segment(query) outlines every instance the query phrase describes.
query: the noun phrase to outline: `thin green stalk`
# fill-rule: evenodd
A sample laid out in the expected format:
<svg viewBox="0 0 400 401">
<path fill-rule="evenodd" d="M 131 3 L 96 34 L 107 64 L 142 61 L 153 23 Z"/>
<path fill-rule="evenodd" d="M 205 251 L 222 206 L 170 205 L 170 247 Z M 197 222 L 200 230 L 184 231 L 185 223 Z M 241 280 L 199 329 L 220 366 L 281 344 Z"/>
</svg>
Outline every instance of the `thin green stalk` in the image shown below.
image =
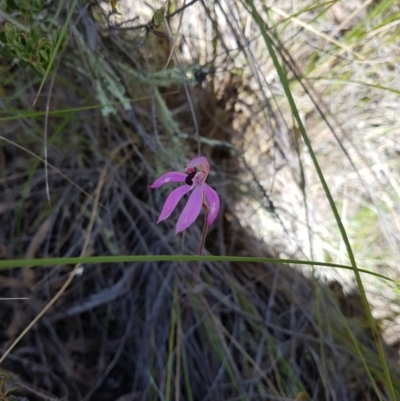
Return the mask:
<svg viewBox="0 0 400 401">
<path fill-rule="evenodd" d="M 186 351 L 185 345 L 183 342 L 182 351 L 182 361 L 185 386 L 188 401 L 193 401 L 192 387 L 191 386 L 190 379 L 189 370 Z M 178 329 L 181 336 L 182 336 L 182 326 L 181 317 L 179 313 L 178 314 Z"/>
<path fill-rule="evenodd" d="M 121 105 L 127 103 L 134 103 L 140 101 L 149 99 L 149 95 L 125 101 L 113 102 L 101 104 L 84 106 L 73 108 L 61 109 L 49 111 L 48 116 L 55 116 L 64 114 L 80 112 L 84 111 L 100 109 L 104 107 L 111 106 Z M 25 111 L 9 109 L 5 111 L 0 109 L 0 116 L 5 114 L 8 116 L 0 117 L 0 122 L 15 120 L 26 118 L 31 118 L 43 116 L 47 113 L 44 111 Z M 174 91 L 163 95 L 164 97 L 168 95 L 173 95 L 179 92 Z M 14 113 L 15 115 L 8 115 Z"/>
<path fill-rule="evenodd" d="M 176 311 L 174 306 L 171 311 L 170 329 L 169 338 L 168 356 L 167 365 L 166 387 L 165 392 L 165 400 L 168 401 L 170 400 L 171 393 L 172 371 L 174 352 L 174 344 L 176 324 L 177 317 L 176 316 Z"/>
<path fill-rule="evenodd" d="M 203 207 L 205 210 L 205 215 L 203 228 L 202 233 L 201 241 L 199 247 L 198 255 L 201 256 L 204 246 L 207 233 L 207 223 L 209 212 L 209 208 L 207 204 L 203 202 Z M 189 291 L 187 298 L 186 305 L 186 309 L 188 308 L 189 302 L 195 285 L 197 281 L 200 274 L 201 266 L 201 260 L 198 260 L 196 265 L 196 269 L 192 285 Z"/>
<path fill-rule="evenodd" d="M 76 257 L 36 258 L 38 259 L 20 259 L 0 260 L 0 270 L 24 267 L 44 267 L 64 265 L 75 265 L 76 263 L 89 264 L 131 263 L 150 262 L 189 262 L 196 261 L 221 262 L 227 262 L 236 263 L 240 262 L 249 263 L 260 263 L 271 264 L 276 263 L 313 266 L 338 268 L 348 270 L 353 270 L 352 266 L 345 265 L 326 262 L 322 262 L 294 259 L 288 259 L 257 257 L 233 256 L 195 255 L 114 255 L 112 256 L 98 256 Z M 359 268 L 358 272 L 368 274 L 400 286 L 400 282 L 375 272 Z"/>
<path fill-rule="evenodd" d="M 185 318 L 186 321 L 189 315 L 189 308 L 191 296 L 196 283 L 200 274 L 201 264 L 201 260 L 198 260 L 196 264 L 196 269 L 193 281 L 187 296 L 186 299 L 184 310 Z M 201 239 L 199 247 L 198 255 L 201 256 L 204 246 L 207 233 L 207 221 L 209 212 L 209 208 L 206 202 L 203 199 L 203 207 L 205 210 L 205 217 L 204 222 Z"/>
</svg>

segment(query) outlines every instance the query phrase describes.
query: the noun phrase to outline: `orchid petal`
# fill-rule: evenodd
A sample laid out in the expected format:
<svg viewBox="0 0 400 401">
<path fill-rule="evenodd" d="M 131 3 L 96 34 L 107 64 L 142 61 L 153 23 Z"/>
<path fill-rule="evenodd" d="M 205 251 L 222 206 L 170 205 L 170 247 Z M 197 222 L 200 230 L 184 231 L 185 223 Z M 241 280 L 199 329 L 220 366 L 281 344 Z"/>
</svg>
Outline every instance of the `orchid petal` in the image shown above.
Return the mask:
<svg viewBox="0 0 400 401">
<path fill-rule="evenodd" d="M 200 213 L 203 201 L 203 185 L 199 185 L 195 186 L 194 190 L 190 196 L 188 201 L 179 218 L 176 226 L 176 230 L 175 235 L 189 227 L 196 219 Z"/>
<path fill-rule="evenodd" d="M 190 160 L 186 165 L 186 167 L 196 167 L 200 165 L 201 164 L 208 163 L 207 159 L 203 156 L 199 156 Z"/>
<path fill-rule="evenodd" d="M 209 208 L 209 212 L 207 222 L 209 226 L 211 226 L 218 214 L 220 207 L 220 200 L 218 195 L 216 191 L 212 188 L 206 184 L 204 184 L 204 190 Z"/>
<path fill-rule="evenodd" d="M 158 188 L 167 183 L 174 182 L 184 182 L 187 176 L 186 174 L 181 172 L 176 171 L 173 171 L 166 173 L 159 177 L 149 188 Z"/>
<path fill-rule="evenodd" d="M 172 191 L 166 200 L 161 213 L 160 215 L 157 223 L 166 219 L 169 217 L 179 202 L 182 197 L 192 189 L 192 187 L 187 185 L 186 185 L 179 187 Z"/>
</svg>

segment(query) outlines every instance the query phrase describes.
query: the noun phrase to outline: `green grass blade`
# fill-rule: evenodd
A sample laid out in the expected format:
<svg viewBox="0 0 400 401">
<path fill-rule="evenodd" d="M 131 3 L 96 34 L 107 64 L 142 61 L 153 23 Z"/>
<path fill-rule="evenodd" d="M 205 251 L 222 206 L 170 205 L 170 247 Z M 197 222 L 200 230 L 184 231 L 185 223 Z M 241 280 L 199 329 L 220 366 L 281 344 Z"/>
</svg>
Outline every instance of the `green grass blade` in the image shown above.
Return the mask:
<svg viewBox="0 0 400 401">
<path fill-rule="evenodd" d="M 277 263 L 326 267 L 330 267 L 348 270 L 354 270 L 353 266 L 324 262 L 308 261 L 304 260 L 257 257 L 228 256 L 198 255 L 118 255 L 116 256 L 99 256 L 77 257 L 42 258 L 30 259 L 22 259 L 0 260 L 0 270 L 23 267 L 45 267 L 62 265 L 89 264 L 124 263 L 147 262 L 190 262 L 197 261 L 220 262 L 225 262 L 266 263 Z M 400 287 L 400 282 L 383 275 L 364 269 L 359 268 L 358 272 L 372 275 L 381 279 L 391 282 Z"/>
<path fill-rule="evenodd" d="M 176 319 L 177 325 L 177 334 L 180 338 L 181 355 L 182 361 L 182 369 L 184 378 L 185 388 L 186 393 L 188 401 L 193 401 L 193 397 L 190 379 L 188 364 L 184 338 L 182 331 L 182 318 L 180 306 L 179 301 L 178 288 L 175 282 L 174 291 L 174 302 L 176 311 L 177 321 Z M 179 391 L 179 389 L 175 389 L 175 391 Z"/>
<path fill-rule="evenodd" d="M 41 83 L 36 97 L 34 103 L 35 104 L 43 88 L 45 82 L 50 72 L 61 45 L 66 34 L 67 30 L 69 24 L 76 7 L 78 2 L 78 0 L 73 0 L 73 2 L 68 13 L 66 20 L 62 28 L 55 47 L 50 59 L 49 65 L 48 66 Z"/>
<path fill-rule="evenodd" d="M 262 18 L 254 4 L 253 0 L 245 0 L 250 7 L 252 16 L 257 24 L 279 77 L 292 112 L 300 130 L 301 134 L 310 154 L 315 168 L 333 213 L 341 235 L 346 247 L 349 259 L 355 275 L 356 280 L 360 293 L 363 305 L 366 312 L 369 324 L 374 335 L 379 356 L 384 373 L 387 386 L 392 400 L 396 400 L 394 390 L 382 344 L 379 338 L 378 330 L 372 315 L 370 307 L 367 299 L 359 270 L 345 229 L 328 186 L 318 162 L 307 134 L 290 89 L 288 80 L 284 69 L 280 64 L 277 56 L 274 50 L 271 39 L 265 28 L 264 22 Z"/>
<path fill-rule="evenodd" d="M 171 392 L 172 372 L 174 353 L 174 344 L 176 324 L 177 317 L 176 315 L 176 311 L 175 307 L 172 307 L 171 310 L 170 328 L 169 339 L 168 351 L 167 370 L 166 382 L 165 397 L 165 401 L 170 401 Z M 175 288 L 174 295 L 176 291 Z"/>
</svg>

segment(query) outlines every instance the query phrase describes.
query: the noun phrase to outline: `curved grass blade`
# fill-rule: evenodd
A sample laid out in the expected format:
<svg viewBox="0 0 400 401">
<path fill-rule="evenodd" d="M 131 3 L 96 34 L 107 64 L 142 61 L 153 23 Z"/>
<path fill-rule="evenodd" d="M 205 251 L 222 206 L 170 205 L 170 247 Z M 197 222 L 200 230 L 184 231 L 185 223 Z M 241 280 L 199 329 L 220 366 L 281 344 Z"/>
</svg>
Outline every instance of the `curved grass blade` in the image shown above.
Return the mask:
<svg viewBox="0 0 400 401">
<path fill-rule="evenodd" d="M 359 289 L 362 301 L 368 320 L 370 326 L 374 336 L 380 360 L 391 399 L 395 401 L 396 397 L 387 362 L 384 353 L 383 347 L 379 337 L 378 330 L 372 315 L 371 310 L 365 292 L 363 283 L 361 277 L 352 249 L 351 245 L 332 196 L 308 137 L 290 89 L 288 80 L 284 69 L 280 64 L 277 56 L 273 48 L 272 41 L 267 31 L 263 20 L 252 0 L 245 0 L 250 8 L 251 14 L 258 27 L 263 38 L 275 68 L 278 74 L 287 99 L 289 103 L 293 116 L 297 123 L 303 139 L 306 145 L 310 155 L 329 204 L 333 213 L 342 238 L 345 244 L 350 262 L 355 275 L 356 282 Z"/>
<path fill-rule="evenodd" d="M 353 266 L 332 263 L 292 259 L 287 259 L 260 257 L 228 256 L 198 255 L 120 255 L 116 256 L 65 257 L 51 258 L 21 259 L 0 260 L 0 270 L 30 266 L 33 267 L 46 267 L 62 265 L 73 265 L 77 263 L 88 264 L 132 263 L 145 262 L 171 262 L 175 261 L 182 262 L 187 262 L 202 261 L 206 262 L 257 263 L 276 263 L 313 266 L 338 268 L 348 270 L 354 270 Z M 358 272 L 372 275 L 383 280 L 391 282 L 400 287 L 400 282 L 383 275 L 364 269 L 358 268 Z"/>
</svg>

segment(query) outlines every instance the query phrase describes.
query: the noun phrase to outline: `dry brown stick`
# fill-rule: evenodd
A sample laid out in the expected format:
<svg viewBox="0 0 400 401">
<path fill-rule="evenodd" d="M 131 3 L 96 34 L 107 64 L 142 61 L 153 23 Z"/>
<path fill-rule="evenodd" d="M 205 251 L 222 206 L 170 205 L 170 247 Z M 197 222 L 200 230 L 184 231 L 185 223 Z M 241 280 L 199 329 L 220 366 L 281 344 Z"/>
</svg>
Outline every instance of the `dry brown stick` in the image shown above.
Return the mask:
<svg viewBox="0 0 400 401">
<path fill-rule="evenodd" d="M 63 285 L 53 298 L 52 298 L 39 314 L 37 315 L 7 349 L 0 359 L 0 365 L 9 354 L 21 340 L 32 328 L 45 313 L 49 310 L 65 291 L 72 281 L 81 265 L 79 262 L 73 269 L 70 273 L 67 279 Z M 89 243 L 91 234 L 93 227 L 97 211 L 101 189 L 104 183 L 108 168 L 104 167 L 101 173 L 95 193 L 94 203 L 87 231 L 85 240 L 80 256 L 81 257 L 85 256 Z"/>
</svg>

